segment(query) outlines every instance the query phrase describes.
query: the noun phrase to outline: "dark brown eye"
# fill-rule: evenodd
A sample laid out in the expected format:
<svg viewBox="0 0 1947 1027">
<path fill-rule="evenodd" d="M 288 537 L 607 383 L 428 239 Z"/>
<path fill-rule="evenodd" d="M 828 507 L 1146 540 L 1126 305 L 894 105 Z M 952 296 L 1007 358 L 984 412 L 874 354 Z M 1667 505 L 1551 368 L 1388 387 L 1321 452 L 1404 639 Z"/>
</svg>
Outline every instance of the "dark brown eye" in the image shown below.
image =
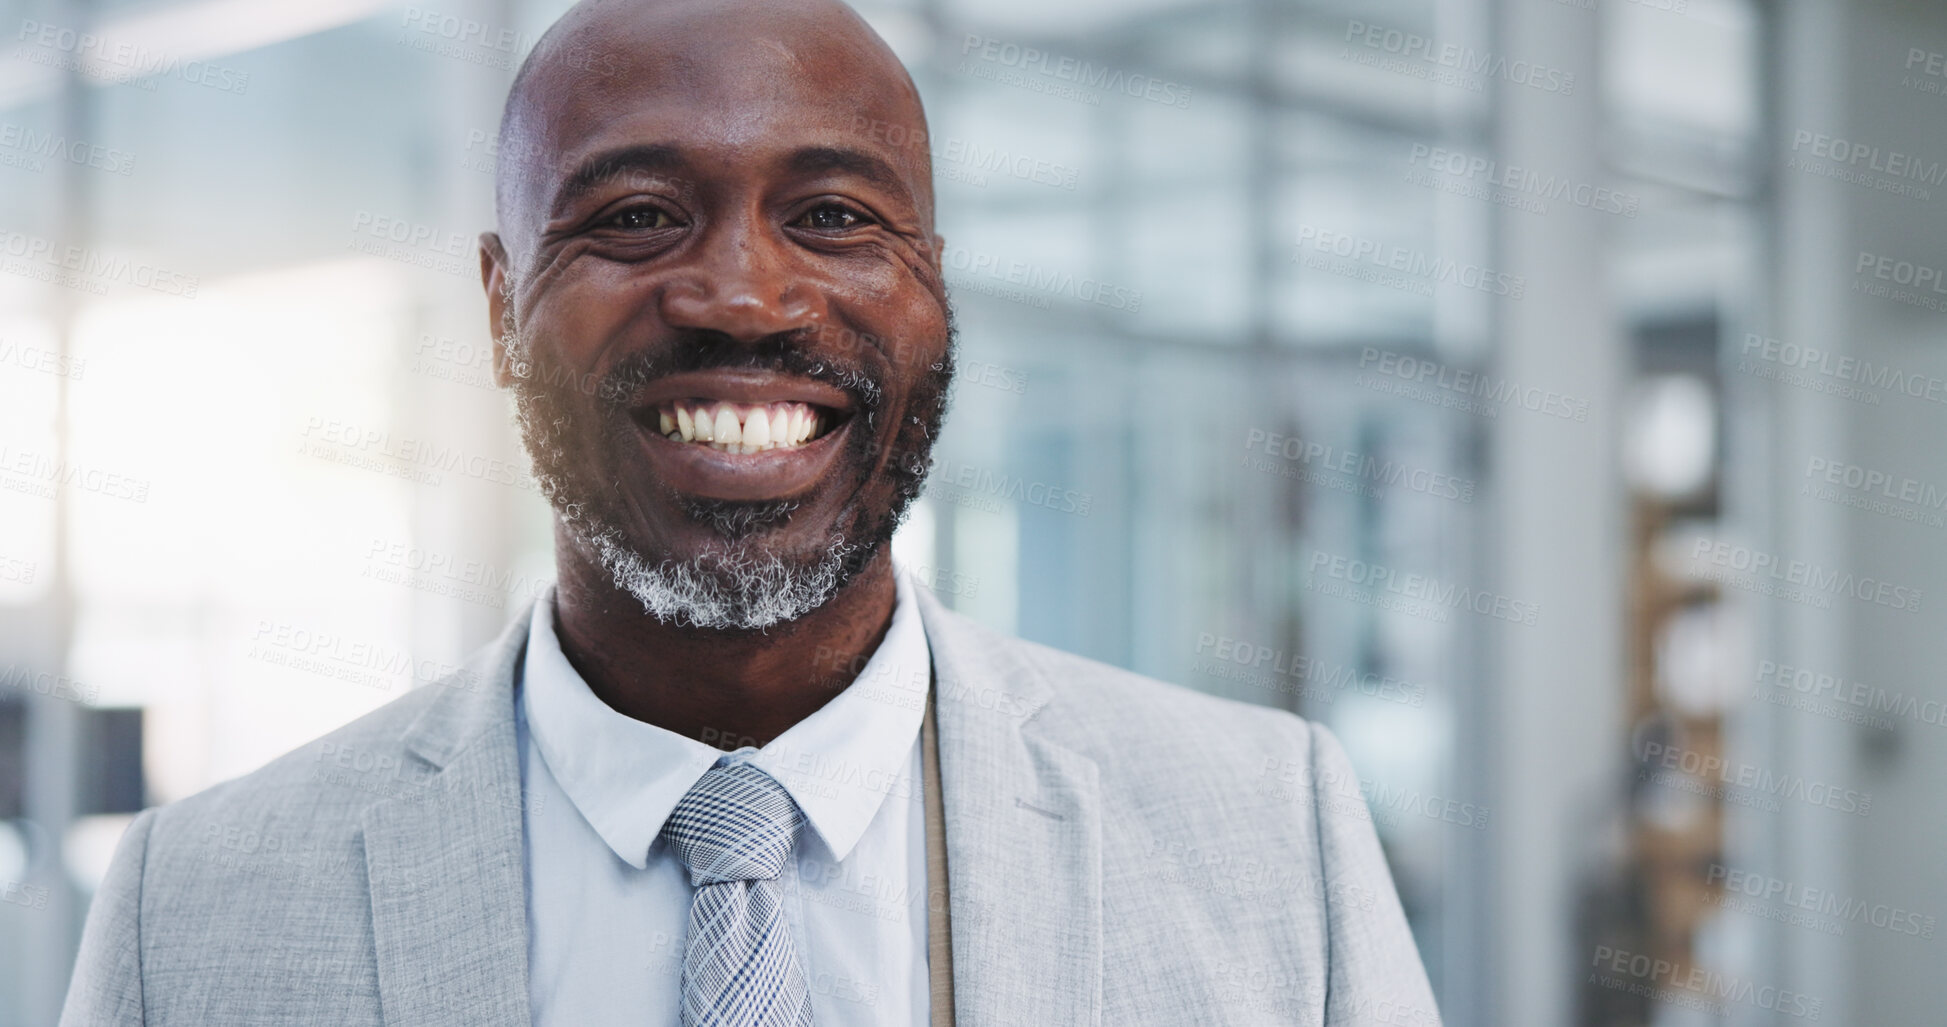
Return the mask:
<svg viewBox="0 0 1947 1027">
<path fill-rule="evenodd" d="M 864 219 L 854 212 L 841 205 L 828 203 L 813 208 L 800 218 L 798 224 L 804 227 L 822 231 L 834 231 L 852 228 L 864 223 Z"/>
<path fill-rule="evenodd" d="M 616 215 L 612 223 L 617 227 L 634 231 L 653 230 L 672 226 L 675 222 L 662 208 L 642 207 L 624 211 Z"/>
</svg>

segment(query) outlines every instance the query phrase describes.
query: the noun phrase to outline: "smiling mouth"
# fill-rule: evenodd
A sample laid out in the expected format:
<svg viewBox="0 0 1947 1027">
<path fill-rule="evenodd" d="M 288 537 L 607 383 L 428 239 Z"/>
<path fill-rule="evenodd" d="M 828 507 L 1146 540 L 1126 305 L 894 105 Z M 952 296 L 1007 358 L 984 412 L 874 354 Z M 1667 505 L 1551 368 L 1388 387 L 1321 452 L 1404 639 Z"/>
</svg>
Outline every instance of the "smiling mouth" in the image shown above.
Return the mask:
<svg viewBox="0 0 1947 1027">
<path fill-rule="evenodd" d="M 818 379 L 747 368 L 685 372 L 654 380 L 634 396 L 630 416 L 642 436 L 642 453 L 655 476 L 678 493 L 700 498 L 743 501 L 797 498 L 814 490 L 834 473 L 861 408 L 847 392 Z"/>
<path fill-rule="evenodd" d="M 808 402 L 784 401 L 765 403 L 745 403 L 707 399 L 683 399 L 658 403 L 644 417 L 654 416 L 657 433 L 671 441 L 703 446 L 727 454 L 752 454 L 776 450 L 795 450 L 823 437 L 844 419 L 840 411 Z"/>
</svg>

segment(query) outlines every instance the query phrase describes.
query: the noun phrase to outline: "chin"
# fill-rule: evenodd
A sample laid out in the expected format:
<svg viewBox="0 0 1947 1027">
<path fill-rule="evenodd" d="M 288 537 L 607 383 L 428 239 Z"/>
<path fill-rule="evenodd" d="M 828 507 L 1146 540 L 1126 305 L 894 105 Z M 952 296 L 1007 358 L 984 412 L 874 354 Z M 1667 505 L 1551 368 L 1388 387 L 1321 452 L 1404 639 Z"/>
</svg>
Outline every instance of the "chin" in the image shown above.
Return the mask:
<svg viewBox="0 0 1947 1027">
<path fill-rule="evenodd" d="M 683 553 L 668 553 L 653 557 L 630 545 L 621 532 L 599 530 L 583 540 L 616 589 L 632 596 L 649 616 L 669 625 L 707 630 L 761 631 L 795 621 L 828 603 L 869 563 L 877 548 L 832 534 L 820 543 L 805 546 L 773 545 L 770 531 L 735 540 L 718 538 Z"/>
</svg>

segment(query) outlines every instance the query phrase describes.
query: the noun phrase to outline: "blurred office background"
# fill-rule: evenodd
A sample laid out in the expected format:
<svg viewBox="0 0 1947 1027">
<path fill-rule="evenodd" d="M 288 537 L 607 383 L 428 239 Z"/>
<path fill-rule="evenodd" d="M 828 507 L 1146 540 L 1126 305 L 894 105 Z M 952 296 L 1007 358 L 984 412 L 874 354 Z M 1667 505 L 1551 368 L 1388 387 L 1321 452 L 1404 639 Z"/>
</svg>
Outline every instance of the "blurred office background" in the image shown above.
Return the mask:
<svg viewBox="0 0 1947 1027">
<path fill-rule="evenodd" d="M 1947 302 L 1947 8 L 1892 0 L 1088 0 L 891 0 L 860 5 L 912 69 L 926 98 L 964 365 L 935 482 L 897 544 L 947 603 L 1004 630 L 1192 687 L 1321 719 L 1350 749 L 1445 1016 L 1452 1025 L 1938 1023 L 1947 998 L 1935 918 L 1947 910 L 1942 570 L 1947 561 Z M 494 389 L 471 237 L 491 224 L 492 140 L 510 71 L 565 4 L 557 0 L 7 0 L 0 4 L 0 936 L 0 1025 L 53 1022 L 92 889 L 132 813 L 239 774 L 438 675 L 492 635 L 548 579 L 547 518 Z"/>
</svg>

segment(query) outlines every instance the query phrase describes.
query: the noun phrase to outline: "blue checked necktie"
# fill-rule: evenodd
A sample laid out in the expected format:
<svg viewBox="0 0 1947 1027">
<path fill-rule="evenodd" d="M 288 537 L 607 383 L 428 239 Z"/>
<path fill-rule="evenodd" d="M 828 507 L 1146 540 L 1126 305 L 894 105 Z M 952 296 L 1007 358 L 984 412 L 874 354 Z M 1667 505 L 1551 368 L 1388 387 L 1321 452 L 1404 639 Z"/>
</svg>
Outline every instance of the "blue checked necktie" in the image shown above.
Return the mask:
<svg viewBox="0 0 1947 1027">
<path fill-rule="evenodd" d="M 686 1027 L 810 1027 L 812 1019 L 809 991 L 782 908 L 778 878 L 804 817 L 782 785 L 759 769 L 740 763 L 713 767 L 681 798 L 661 832 L 688 870 L 695 891 L 689 917 L 682 978 L 682 1024 Z"/>
</svg>

